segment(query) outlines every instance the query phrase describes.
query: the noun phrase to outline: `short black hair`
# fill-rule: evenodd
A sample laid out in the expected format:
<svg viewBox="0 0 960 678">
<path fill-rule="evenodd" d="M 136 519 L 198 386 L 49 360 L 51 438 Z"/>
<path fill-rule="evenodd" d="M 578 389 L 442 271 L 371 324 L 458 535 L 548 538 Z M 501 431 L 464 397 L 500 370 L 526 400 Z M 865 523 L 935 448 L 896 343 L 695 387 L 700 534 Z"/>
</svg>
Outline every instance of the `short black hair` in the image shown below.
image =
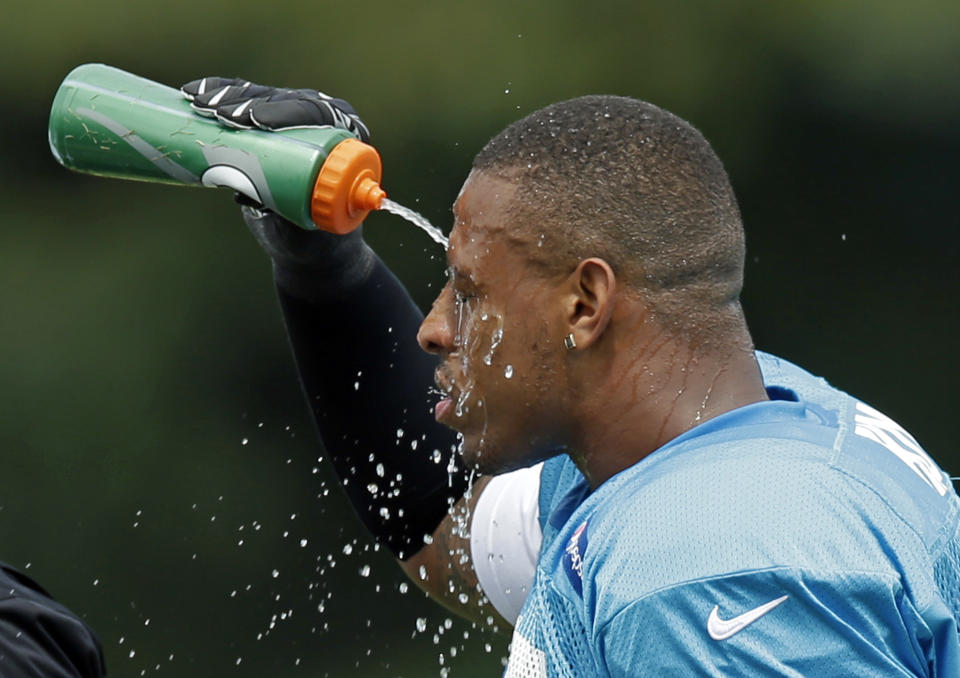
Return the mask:
<svg viewBox="0 0 960 678">
<path fill-rule="evenodd" d="M 686 314 L 695 309 L 719 310 L 739 305 L 745 247 L 740 213 L 727 173 L 712 147 L 698 130 L 676 115 L 647 102 L 627 97 L 592 95 L 552 104 L 516 121 L 488 142 L 474 160 L 474 169 L 510 180 L 519 187 L 509 212 L 515 219 L 515 229 L 535 237 L 538 246 L 530 255 L 538 263 L 572 265 L 584 257 L 599 256 L 608 261 L 622 282 L 647 292 L 662 312 Z"/>
</svg>

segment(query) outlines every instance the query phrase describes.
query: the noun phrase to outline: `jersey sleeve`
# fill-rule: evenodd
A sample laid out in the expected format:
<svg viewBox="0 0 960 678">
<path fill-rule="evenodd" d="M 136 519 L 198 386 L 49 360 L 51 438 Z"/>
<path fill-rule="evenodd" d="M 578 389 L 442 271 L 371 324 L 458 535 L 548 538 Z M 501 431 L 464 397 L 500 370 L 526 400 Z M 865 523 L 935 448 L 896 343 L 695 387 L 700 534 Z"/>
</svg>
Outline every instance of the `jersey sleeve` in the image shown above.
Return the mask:
<svg viewBox="0 0 960 678">
<path fill-rule="evenodd" d="M 933 632 L 893 576 L 859 572 L 812 572 L 781 568 L 711 578 L 671 586 L 626 604 L 599 629 L 596 639 L 598 654 L 610 678 L 644 675 L 685 675 L 724 676 L 737 675 L 846 677 L 959 675 L 956 668 L 931 664 Z"/>
<path fill-rule="evenodd" d="M 483 490 L 475 507 L 471 527 L 471 551 L 475 571 L 482 589 L 498 613 L 511 624 L 515 624 L 533 581 L 542 538 L 539 520 L 539 507 L 538 503 L 542 463 L 494 477 Z"/>
</svg>

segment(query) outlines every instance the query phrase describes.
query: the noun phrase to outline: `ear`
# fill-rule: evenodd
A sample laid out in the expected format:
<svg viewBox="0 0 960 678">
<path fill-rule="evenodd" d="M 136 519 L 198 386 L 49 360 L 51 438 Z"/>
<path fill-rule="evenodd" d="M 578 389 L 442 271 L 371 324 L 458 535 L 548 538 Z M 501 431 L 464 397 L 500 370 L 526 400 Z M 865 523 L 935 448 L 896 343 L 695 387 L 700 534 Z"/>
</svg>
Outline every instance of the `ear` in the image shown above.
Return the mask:
<svg viewBox="0 0 960 678">
<path fill-rule="evenodd" d="M 606 329 L 612 314 L 616 289 L 616 278 L 612 268 L 607 262 L 599 258 L 589 258 L 581 261 L 568 278 L 568 293 L 564 308 L 569 333 L 573 334 L 577 348 L 585 348 L 596 342 Z"/>
</svg>

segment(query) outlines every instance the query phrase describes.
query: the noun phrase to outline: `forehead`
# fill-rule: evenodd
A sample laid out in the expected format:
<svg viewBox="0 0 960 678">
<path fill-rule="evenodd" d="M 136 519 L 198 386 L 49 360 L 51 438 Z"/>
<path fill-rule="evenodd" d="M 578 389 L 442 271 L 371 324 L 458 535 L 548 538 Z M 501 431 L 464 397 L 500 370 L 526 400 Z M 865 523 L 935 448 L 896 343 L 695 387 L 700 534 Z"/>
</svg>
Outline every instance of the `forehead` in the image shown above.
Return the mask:
<svg viewBox="0 0 960 678">
<path fill-rule="evenodd" d="M 510 207 L 516 197 L 517 187 L 512 181 L 473 170 L 467 178 L 453 207 L 454 223 L 449 240 L 448 259 L 451 265 L 458 267 L 471 267 L 487 255 L 503 248 L 508 240 L 518 237 L 510 218 Z"/>
</svg>

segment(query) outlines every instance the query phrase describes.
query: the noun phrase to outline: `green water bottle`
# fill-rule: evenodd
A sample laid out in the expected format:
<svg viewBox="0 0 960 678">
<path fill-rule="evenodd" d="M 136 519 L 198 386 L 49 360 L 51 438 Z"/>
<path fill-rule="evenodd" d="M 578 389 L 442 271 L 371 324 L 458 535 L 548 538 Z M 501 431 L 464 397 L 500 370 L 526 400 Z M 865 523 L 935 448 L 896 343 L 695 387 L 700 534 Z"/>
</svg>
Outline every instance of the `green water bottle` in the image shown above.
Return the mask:
<svg viewBox="0 0 960 678">
<path fill-rule="evenodd" d="M 102 176 L 185 185 L 226 187 L 239 192 L 306 229 L 319 228 L 337 233 L 353 231 L 372 209 L 379 209 L 385 194 L 379 185 L 382 169 L 378 152 L 346 131 L 335 127 L 274 131 L 231 129 L 196 113 L 178 90 L 102 64 L 83 64 L 69 73 L 60 86 L 52 104 L 48 136 L 54 158 L 69 169 Z"/>
</svg>

